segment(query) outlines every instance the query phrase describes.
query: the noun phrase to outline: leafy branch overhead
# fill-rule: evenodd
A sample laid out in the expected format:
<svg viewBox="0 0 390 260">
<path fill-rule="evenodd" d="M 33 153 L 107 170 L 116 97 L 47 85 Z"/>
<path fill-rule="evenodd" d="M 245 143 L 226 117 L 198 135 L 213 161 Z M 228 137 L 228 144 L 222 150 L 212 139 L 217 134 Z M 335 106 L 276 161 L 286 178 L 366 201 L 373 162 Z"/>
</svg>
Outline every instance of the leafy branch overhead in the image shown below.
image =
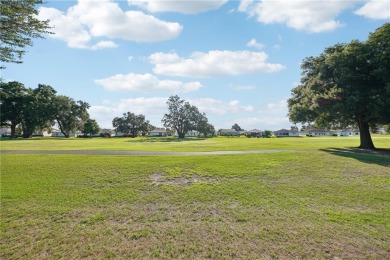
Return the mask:
<svg viewBox="0 0 390 260">
<path fill-rule="evenodd" d="M 25 53 L 25 47 L 34 45 L 32 39 L 37 38 L 44 38 L 43 35 L 50 33 L 49 29 L 51 28 L 48 20 L 42 21 L 38 19 L 38 11 L 35 6 L 43 3 L 42 0 L 0 0 L 1 5 L 0 26 L 0 63 L 22 63 L 22 58 Z M 2 70 L 5 67 L 1 66 Z"/>
</svg>

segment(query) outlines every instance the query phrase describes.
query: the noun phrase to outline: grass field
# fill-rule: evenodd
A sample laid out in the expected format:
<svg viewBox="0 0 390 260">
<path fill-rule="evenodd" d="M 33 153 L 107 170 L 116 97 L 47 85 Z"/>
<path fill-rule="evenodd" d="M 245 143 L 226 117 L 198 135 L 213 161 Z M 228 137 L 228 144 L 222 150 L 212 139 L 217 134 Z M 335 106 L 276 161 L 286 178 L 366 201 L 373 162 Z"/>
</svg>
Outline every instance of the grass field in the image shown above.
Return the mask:
<svg viewBox="0 0 390 260">
<path fill-rule="evenodd" d="M 50 138 L 46 137 L 42 138 L 24 139 L 11 140 L 5 139 L 0 142 L 1 150 L 120 150 L 143 151 L 215 151 L 238 150 L 277 149 L 304 150 L 315 150 L 319 149 L 357 147 L 359 144 L 359 136 L 353 137 L 308 137 L 286 138 L 257 138 L 235 137 L 228 138 L 224 137 L 210 138 L 187 138 L 183 140 L 171 137 L 163 138 L 108 138 L 94 138 L 90 139 L 78 138 Z M 390 135 L 373 135 L 373 140 L 376 147 L 390 149 Z"/>
<path fill-rule="evenodd" d="M 369 154 L 349 148 L 358 145 L 358 138 L 330 138 L 291 138 L 269 139 L 223 138 L 184 141 L 147 139 L 44 139 L 1 141 L 1 150 L 56 150 L 61 149 L 175 151 L 193 151 L 279 149 L 287 151 L 268 154 L 217 155 L 207 156 L 137 156 L 67 155 L 1 155 L 1 222 L 0 259 L 71 259 L 75 258 L 190 259 L 270 259 L 274 258 L 297 259 L 390 259 L 390 156 L 386 154 Z M 379 148 L 390 149 L 390 137 L 374 136 L 374 143 Z"/>
</svg>

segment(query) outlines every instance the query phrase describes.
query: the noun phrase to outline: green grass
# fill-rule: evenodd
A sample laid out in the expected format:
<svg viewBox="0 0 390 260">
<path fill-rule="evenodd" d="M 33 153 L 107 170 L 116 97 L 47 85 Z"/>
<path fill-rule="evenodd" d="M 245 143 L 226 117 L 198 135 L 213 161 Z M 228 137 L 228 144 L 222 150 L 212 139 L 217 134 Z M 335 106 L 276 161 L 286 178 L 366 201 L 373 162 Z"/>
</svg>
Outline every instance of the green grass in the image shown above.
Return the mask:
<svg viewBox="0 0 390 260">
<path fill-rule="evenodd" d="M 182 140 L 170 137 L 166 138 L 96 138 L 89 139 L 77 138 L 47 138 L 20 139 L 14 140 L 4 139 L 0 141 L 1 150 L 110 150 L 149 151 L 207 151 L 246 150 L 269 149 L 311 150 L 317 149 L 355 147 L 359 146 L 359 136 L 353 137 L 310 137 L 288 138 L 266 138 L 226 137 L 208 138 L 204 139 L 200 138 L 189 138 Z M 373 135 L 373 141 L 377 148 L 390 148 L 390 135 Z"/>
<path fill-rule="evenodd" d="M 61 149 L 59 142 L 67 143 L 65 149 L 72 149 L 71 143 L 89 143 L 88 149 L 103 149 L 99 145 L 113 149 L 123 148 L 127 145 L 140 150 L 173 150 L 212 149 L 208 145 L 215 144 L 215 150 L 222 150 L 226 145 L 226 150 L 245 149 L 279 149 L 285 145 L 290 150 L 299 140 L 305 143 L 293 149 L 302 149 L 300 153 L 288 152 L 260 154 L 205 156 L 148 157 L 77 155 L 1 155 L 1 222 L 0 259 L 82 258 L 183 259 L 257 259 L 261 258 L 308 259 L 340 258 L 345 259 L 388 259 L 390 255 L 390 155 L 343 152 L 342 148 L 353 146 L 354 138 L 340 138 L 346 147 L 324 138 L 276 139 L 217 138 L 213 139 L 175 143 L 169 141 L 167 149 L 160 143 L 146 143 L 141 140 L 118 139 L 68 140 L 23 140 L 2 142 L 2 149 L 29 149 L 35 141 L 36 148 L 51 149 L 48 143 Z M 383 148 L 390 147 L 383 142 Z M 341 147 L 335 150 L 330 147 Z M 379 137 L 375 142 L 380 143 Z"/>
</svg>

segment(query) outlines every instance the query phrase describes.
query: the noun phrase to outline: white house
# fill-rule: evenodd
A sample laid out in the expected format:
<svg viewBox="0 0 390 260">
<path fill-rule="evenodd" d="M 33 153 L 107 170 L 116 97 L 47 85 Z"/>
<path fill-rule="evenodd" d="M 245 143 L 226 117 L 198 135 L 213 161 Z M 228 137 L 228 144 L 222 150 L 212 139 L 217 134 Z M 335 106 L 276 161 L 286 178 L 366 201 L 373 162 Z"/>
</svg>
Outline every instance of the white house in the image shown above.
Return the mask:
<svg viewBox="0 0 390 260">
<path fill-rule="evenodd" d="M 0 131 L 0 135 L 11 135 L 11 129 L 9 128 L 1 128 Z"/>
<path fill-rule="evenodd" d="M 307 136 L 331 136 L 332 134 L 331 132 L 326 130 L 327 129 L 321 128 L 307 128 L 306 131 L 305 130 Z"/>
<path fill-rule="evenodd" d="M 339 136 L 354 136 L 359 135 L 359 130 L 349 129 L 344 129 L 336 131 Z"/>
<path fill-rule="evenodd" d="M 148 136 L 153 137 L 157 137 L 157 136 L 161 137 L 163 136 L 167 136 L 167 131 L 164 129 L 154 129 L 148 132 Z"/>
<path fill-rule="evenodd" d="M 299 136 L 299 132 L 297 131 L 290 130 L 286 129 L 279 129 L 281 130 L 274 131 L 273 134 L 274 135 L 278 137 L 297 137 Z"/>
<path fill-rule="evenodd" d="M 246 132 L 246 134 L 247 136 L 258 137 L 263 135 L 264 133 L 262 130 L 254 129 L 251 130 Z"/>
<path fill-rule="evenodd" d="M 197 137 L 199 136 L 199 132 L 195 130 L 190 130 L 192 131 L 188 131 L 185 135 L 185 137 Z M 175 137 L 179 137 L 178 136 L 177 130 L 174 135 Z"/>
</svg>

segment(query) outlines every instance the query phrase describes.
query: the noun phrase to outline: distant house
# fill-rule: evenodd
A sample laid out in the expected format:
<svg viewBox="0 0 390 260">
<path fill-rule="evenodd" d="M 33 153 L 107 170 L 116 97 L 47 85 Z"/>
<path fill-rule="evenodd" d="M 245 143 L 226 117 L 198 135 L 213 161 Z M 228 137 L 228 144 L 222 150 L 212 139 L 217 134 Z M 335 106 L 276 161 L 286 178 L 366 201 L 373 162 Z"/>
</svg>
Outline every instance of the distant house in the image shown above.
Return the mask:
<svg viewBox="0 0 390 260">
<path fill-rule="evenodd" d="M 54 137 L 65 137 L 63 133 L 59 130 L 57 129 L 53 129 L 51 132 L 51 136 Z M 69 137 L 76 137 L 81 134 L 80 132 L 74 133 L 71 132 L 69 135 Z"/>
<path fill-rule="evenodd" d="M 185 135 L 185 137 L 198 137 L 200 133 L 199 132 L 195 130 L 190 130 L 192 131 L 188 131 Z M 177 130 L 174 135 L 175 137 L 179 137 L 178 136 Z"/>
<path fill-rule="evenodd" d="M 111 137 L 115 136 L 115 130 L 111 129 L 101 129 L 100 133 L 104 135 L 110 135 Z"/>
<path fill-rule="evenodd" d="M 167 136 L 167 131 L 164 129 L 154 129 L 148 132 L 148 136 L 152 137 L 156 137 L 161 136 L 159 137 L 166 136 Z"/>
<path fill-rule="evenodd" d="M 327 129 L 321 128 L 308 128 L 304 131 L 306 132 L 306 136 L 331 136 L 332 134 L 331 132 L 326 130 Z"/>
<path fill-rule="evenodd" d="M 240 134 L 240 132 L 235 130 L 236 129 L 221 129 L 219 133 L 221 137 L 222 136 L 239 136 Z"/>
<path fill-rule="evenodd" d="M 11 129 L 9 128 L 1 128 L 0 131 L 0 135 L 2 135 L 6 136 L 11 135 Z"/>
<path fill-rule="evenodd" d="M 359 130 L 349 129 L 342 129 L 344 130 L 339 130 L 335 132 L 340 136 L 354 136 L 359 135 Z"/>
<path fill-rule="evenodd" d="M 262 136 L 264 133 L 262 130 L 254 129 L 251 130 L 246 132 L 246 134 L 247 136 L 258 137 Z"/>
<path fill-rule="evenodd" d="M 273 134 L 274 135 L 277 137 L 297 137 L 299 136 L 299 132 L 297 131 L 290 130 L 286 129 L 279 129 L 281 130 L 274 131 Z"/>
</svg>

